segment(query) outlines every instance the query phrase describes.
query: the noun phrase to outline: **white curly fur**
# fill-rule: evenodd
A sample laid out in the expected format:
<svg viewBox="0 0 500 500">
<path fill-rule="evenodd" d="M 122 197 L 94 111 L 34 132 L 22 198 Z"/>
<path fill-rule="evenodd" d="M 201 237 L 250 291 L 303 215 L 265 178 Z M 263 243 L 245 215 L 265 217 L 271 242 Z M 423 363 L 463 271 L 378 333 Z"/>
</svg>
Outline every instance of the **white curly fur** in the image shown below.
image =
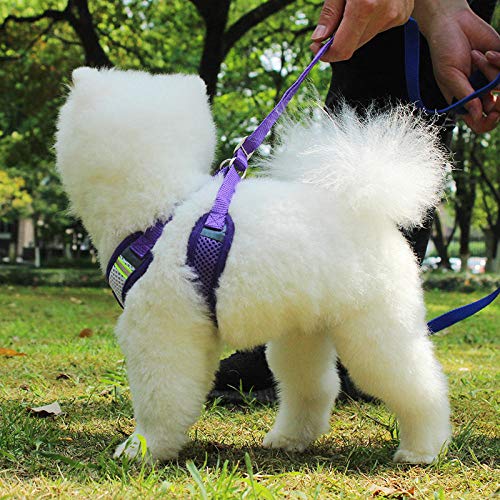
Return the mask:
<svg viewBox="0 0 500 500">
<path fill-rule="evenodd" d="M 319 107 L 308 114 L 313 117 L 296 122 L 289 120 L 280 135 L 281 148 L 262 165 L 274 179 L 296 180 L 330 191 L 340 202 L 365 215 L 377 212 L 388 217 L 401 227 L 409 228 L 419 225 L 426 217 L 429 207 L 439 204 L 446 172 L 450 167 L 446 152 L 440 145 L 436 131 L 421 119 L 413 108 L 400 106 L 383 113 L 368 110 L 362 117 L 345 104 L 334 117 Z"/>
<path fill-rule="evenodd" d="M 424 306 L 418 267 L 410 248 L 395 225 L 418 225 L 424 211 L 438 200 L 445 162 L 432 133 L 405 111 L 370 118 L 362 124 L 349 109 L 333 119 L 322 116 L 318 122 L 293 126 L 283 140 L 283 151 L 270 160 L 267 177 L 247 179 L 239 185 L 230 209 L 237 231 L 217 292 L 217 330 L 209 316 L 206 304 L 193 285 L 193 271 L 186 266 L 187 239 L 196 220 L 210 209 L 221 180 L 208 175 L 215 148 L 215 131 L 202 82 L 196 76 L 162 75 L 83 68 L 74 71 L 74 84 L 59 119 L 56 146 L 58 167 L 76 213 L 81 217 L 97 247 L 103 268 L 120 240 L 133 231 L 146 229 L 156 218 L 176 214 L 153 249 L 154 259 L 147 273 L 133 286 L 115 331 L 127 363 L 137 428 L 128 442 L 117 449 L 117 454 L 135 455 L 141 447 L 136 434 L 144 435 L 153 458 L 175 458 L 187 439 L 186 431 L 198 416 L 213 379 L 223 341 L 242 349 L 268 342 L 268 360 L 280 386 L 280 407 L 275 425 L 263 445 L 301 451 L 329 428 L 330 410 L 340 388 L 334 360 L 338 354 L 359 387 L 385 401 L 399 418 L 401 441 L 395 461 L 430 462 L 450 436 L 449 411 L 446 382 L 427 335 Z"/>
</svg>

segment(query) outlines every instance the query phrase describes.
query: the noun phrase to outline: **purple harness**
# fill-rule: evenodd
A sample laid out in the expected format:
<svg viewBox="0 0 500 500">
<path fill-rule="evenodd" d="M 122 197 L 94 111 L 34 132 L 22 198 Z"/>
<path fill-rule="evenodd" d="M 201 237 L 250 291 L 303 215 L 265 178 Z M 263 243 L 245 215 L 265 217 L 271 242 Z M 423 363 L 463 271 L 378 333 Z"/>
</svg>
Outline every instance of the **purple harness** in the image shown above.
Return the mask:
<svg viewBox="0 0 500 500">
<path fill-rule="evenodd" d="M 333 43 L 333 36 L 322 47 L 294 84 L 285 93 L 275 107 L 253 132 L 235 147 L 233 157 L 224 161 L 216 175 L 223 175 L 224 178 L 211 210 L 198 219 L 189 237 L 187 253 L 187 263 L 194 271 L 197 277 L 196 284 L 206 301 L 213 320 L 217 325 L 216 306 L 216 291 L 233 239 L 235 228 L 229 212 L 229 207 L 237 185 L 245 175 L 251 155 L 260 146 L 264 139 L 308 74 Z M 152 250 L 156 242 L 162 234 L 165 227 L 172 217 L 165 222 L 159 221 L 145 231 L 132 234 L 123 240 L 114 252 L 107 267 L 106 277 L 119 304 L 124 307 L 126 296 L 131 287 L 143 276 L 153 259 Z M 465 98 L 441 110 L 431 110 L 425 107 L 420 97 L 418 82 L 419 32 L 417 23 L 411 17 L 405 26 L 405 66 L 409 99 L 418 107 L 429 113 L 442 113 L 451 111 L 467 113 L 463 105 L 470 100 L 494 88 L 500 81 L 500 75 L 494 80 Z M 429 330 L 434 333 L 477 312 L 496 298 L 500 292 L 500 288 L 487 297 L 467 306 L 451 311 L 429 322 Z M 485 82 L 479 79 L 479 83 L 471 82 L 475 89 Z"/>
</svg>

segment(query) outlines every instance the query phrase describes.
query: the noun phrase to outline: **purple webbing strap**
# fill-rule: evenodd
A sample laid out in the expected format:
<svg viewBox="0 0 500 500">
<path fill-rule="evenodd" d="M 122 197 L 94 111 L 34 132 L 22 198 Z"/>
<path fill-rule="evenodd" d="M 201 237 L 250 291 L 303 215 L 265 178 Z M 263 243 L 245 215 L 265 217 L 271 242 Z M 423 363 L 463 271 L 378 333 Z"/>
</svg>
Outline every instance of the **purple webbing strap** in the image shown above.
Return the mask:
<svg viewBox="0 0 500 500">
<path fill-rule="evenodd" d="M 235 191 L 237 185 L 241 179 L 239 174 L 234 165 L 232 165 L 226 173 L 222 184 L 217 193 L 217 196 L 206 220 L 205 227 L 217 230 L 222 230 L 224 226 L 226 217 L 232 197 Z M 238 166 L 242 166 L 241 170 L 243 171 L 248 167 L 247 159 L 242 150 L 240 148 L 235 155 L 240 161 Z"/>
<path fill-rule="evenodd" d="M 214 204 L 208 215 L 205 226 L 212 229 L 219 230 L 223 229 L 231 200 L 237 185 L 242 180 L 237 171 L 244 172 L 248 166 L 248 156 L 259 147 L 272 127 L 284 111 L 286 107 L 296 92 L 311 70 L 330 47 L 334 38 L 332 37 L 322 46 L 311 62 L 305 69 L 293 85 L 287 90 L 274 108 L 259 125 L 252 134 L 248 136 L 240 147 L 236 151 L 231 166 L 222 171 L 225 177 L 216 197 Z"/>
<path fill-rule="evenodd" d="M 248 155 L 249 155 L 259 147 L 272 127 L 281 115 L 292 98 L 296 93 L 303 82 L 311 70 L 333 43 L 334 37 L 332 36 L 321 48 L 293 85 L 289 87 L 275 107 L 259 125 L 252 134 L 245 139 L 242 146 Z"/>
<path fill-rule="evenodd" d="M 166 224 L 167 223 L 157 220 L 155 224 L 147 229 L 130 247 L 130 248 L 138 257 L 142 259 L 153 247 L 161 235 Z"/>
</svg>

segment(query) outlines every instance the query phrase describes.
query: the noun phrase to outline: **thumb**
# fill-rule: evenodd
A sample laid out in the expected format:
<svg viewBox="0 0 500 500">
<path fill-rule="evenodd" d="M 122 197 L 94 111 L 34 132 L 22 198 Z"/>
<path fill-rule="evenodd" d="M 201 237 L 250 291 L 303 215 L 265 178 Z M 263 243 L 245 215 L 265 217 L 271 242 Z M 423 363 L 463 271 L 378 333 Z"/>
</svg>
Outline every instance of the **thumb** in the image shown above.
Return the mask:
<svg viewBox="0 0 500 500">
<path fill-rule="evenodd" d="M 311 37 L 312 41 L 322 41 L 329 37 L 335 30 L 338 26 L 343 15 L 345 4 L 345 0 L 325 0 L 317 25 Z"/>
</svg>

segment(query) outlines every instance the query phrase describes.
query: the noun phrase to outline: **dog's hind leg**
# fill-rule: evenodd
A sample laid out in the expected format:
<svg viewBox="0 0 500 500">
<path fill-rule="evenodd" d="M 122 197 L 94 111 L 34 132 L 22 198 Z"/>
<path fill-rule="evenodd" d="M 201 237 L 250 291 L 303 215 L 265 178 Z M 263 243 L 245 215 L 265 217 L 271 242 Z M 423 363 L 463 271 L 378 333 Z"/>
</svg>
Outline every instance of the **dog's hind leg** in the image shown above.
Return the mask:
<svg viewBox="0 0 500 500">
<path fill-rule="evenodd" d="M 159 310 L 136 315 L 131 311 L 126 309 L 117 326 L 117 333 L 120 345 L 126 357 L 128 377 L 132 396 L 136 428 L 134 434 L 116 449 L 115 458 L 123 454 L 140 460 L 140 435 L 145 438 L 148 450 L 153 459 L 164 460 L 175 458 L 187 439 L 187 429 L 198 419 L 204 402 L 211 385 L 220 355 L 220 345 L 215 328 L 211 320 L 194 311 L 187 315 L 179 315 L 175 322 Z"/>
<path fill-rule="evenodd" d="M 340 359 L 347 368 L 354 382 L 364 391 L 384 401 L 391 410 L 395 412 L 399 422 L 400 436 L 400 445 L 394 457 L 394 461 L 414 463 L 429 463 L 433 461 L 450 438 L 451 430 L 449 420 L 450 411 L 447 395 L 447 384 L 441 368 L 433 353 L 433 346 L 427 334 L 427 330 L 423 317 L 423 307 L 417 311 L 411 307 L 404 310 L 401 301 L 399 310 L 388 301 L 362 311 L 359 316 L 344 322 L 341 328 L 333 333 Z"/>
<path fill-rule="evenodd" d="M 336 352 L 331 338 L 321 333 L 316 334 L 286 335 L 268 344 L 266 354 L 271 369 L 278 382 L 279 398 L 279 409 L 275 424 L 264 440 L 264 447 L 281 448 L 291 451 L 302 451 L 317 438 L 329 430 L 329 420 L 333 404 L 339 392 L 340 385 L 336 367 Z"/>
</svg>

